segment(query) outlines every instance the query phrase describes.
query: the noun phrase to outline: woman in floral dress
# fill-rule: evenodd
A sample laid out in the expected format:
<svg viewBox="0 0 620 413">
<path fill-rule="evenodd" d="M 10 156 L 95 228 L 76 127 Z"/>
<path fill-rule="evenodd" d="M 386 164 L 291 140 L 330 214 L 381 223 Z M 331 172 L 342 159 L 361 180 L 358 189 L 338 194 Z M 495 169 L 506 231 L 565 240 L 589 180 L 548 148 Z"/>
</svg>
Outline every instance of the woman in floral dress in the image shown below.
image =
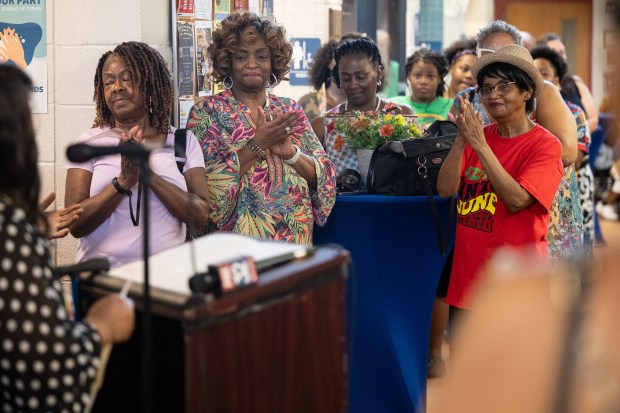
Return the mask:
<svg viewBox="0 0 620 413">
<path fill-rule="evenodd" d="M 211 225 L 217 230 L 236 233 L 264 239 L 311 245 L 314 222 L 320 226 L 325 223 L 335 201 L 335 166 L 327 157 L 300 106 L 292 100 L 267 93 L 267 88 L 275 86 L 288 72 L 293 48 L 286 39 L 284 29 L 267 18 L 247 12 L 230 14 L 213 33 L 213 42 L 208 48 L 209 57 L 213 64 L 213 78 L 224 85 L 224 91 L 195 105 L 190 112 L 187 126 L 198 138 L 203 149 L 209 192 Z"/>
</svg>

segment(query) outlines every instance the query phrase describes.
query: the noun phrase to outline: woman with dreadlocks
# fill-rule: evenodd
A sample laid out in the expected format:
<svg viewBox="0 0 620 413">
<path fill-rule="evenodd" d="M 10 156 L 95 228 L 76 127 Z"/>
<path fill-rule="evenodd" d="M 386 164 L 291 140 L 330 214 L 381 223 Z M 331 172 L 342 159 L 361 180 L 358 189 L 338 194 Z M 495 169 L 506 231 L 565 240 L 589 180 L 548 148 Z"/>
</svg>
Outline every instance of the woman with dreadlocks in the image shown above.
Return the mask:
<svg viewBox="0 0 620 413">
<path fill-rule="evenodd" d="M 186 225 L 205 226 L 208 210 L 208 194 L 202 152 L 194 135 L 188 131 L 186 138 L 186 160 L 181 173 L 175 161 L 174 144 L 175 128 L 170 125 L 170 116 L 174 97 L 171 76 L 161 55 L 147 44 L 136 42 L 126 42 L 107 52 L 99 59 L 94 80 L 94 99 L 96 106 L 96 115 L 92 129 L 79 136 L 76 142 L 107 146 L 131 141 L 163 146 L 152 152 L 150 158 L 151 176 L 150 219 L 148 224 L 152 235 L 150 253 L 156 253 L 182 243 L 186 237 Z M 108 258 L 113 268 L 140 258 L 142 249 L 142 228 L 138 228 L 140 213 L 139 193 L 138 189 L 139 167 L 132 159 L 117 154 L 98 158 L 82 163 L 70 165 L 67 173 L 65 205 L 80 203 L 85 211 L 70 228 L 72 235 L 80 239 L 76 261 L 99 257 Z"/>
</svg>

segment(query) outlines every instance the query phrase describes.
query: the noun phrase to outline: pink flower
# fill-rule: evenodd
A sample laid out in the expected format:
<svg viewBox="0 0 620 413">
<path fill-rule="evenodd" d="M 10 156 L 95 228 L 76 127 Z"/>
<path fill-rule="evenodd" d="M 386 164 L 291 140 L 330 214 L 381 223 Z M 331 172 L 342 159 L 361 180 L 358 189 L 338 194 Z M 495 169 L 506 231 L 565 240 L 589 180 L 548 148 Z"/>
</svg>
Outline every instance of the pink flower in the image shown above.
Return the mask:
<svg viewBox="0 0 620 413">
<path fill-rule="evenodd" d="M 386 124 L 380 127 L 380 136 L 385 137 L 390 137 L 394 132 L 394 126 L 390 124 Z"/>
</svg>

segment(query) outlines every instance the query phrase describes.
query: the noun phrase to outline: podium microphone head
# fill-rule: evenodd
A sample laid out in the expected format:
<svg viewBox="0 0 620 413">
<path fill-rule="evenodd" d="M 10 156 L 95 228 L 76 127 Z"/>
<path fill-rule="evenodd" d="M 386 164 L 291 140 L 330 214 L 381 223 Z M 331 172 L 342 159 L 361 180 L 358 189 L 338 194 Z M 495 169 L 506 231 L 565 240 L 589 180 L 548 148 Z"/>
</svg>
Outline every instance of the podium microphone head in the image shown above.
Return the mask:
<svg viewBox="0 0 620 413">
<path fill-rule="evenodd" d="M 217 296 L 221 296 L 221 288 L 218 277 L 214 275 L 208 271 L 203 273 L 198 273 L 189 278 L 189 284 L 190 290 L 194 293 L 200 293 L 207 294 L 212 293 Z"/>
<path fill-rule="evenodd" d="M 124 142 L 117 145 L 106 146 L 90 145 L 81 143 L 70 145 L 67 149 L 66 154 L 69 161 L 77 163 L 82 163 L 90 160 L 94 158 L 116 154 L 120 154 L 129 157 L 136 157 L 143 158 L 147 157 L 152 150 L 158 149 L 164 147 L 163 144 L 146 142 L 140 144 Z"/>
<path fill-rule="evenodd" d="M 72 162 L 80 163 L 85 162 L 94 158 L 97 157 L 115 154 L 120 153 L 118 146 L 95 146 L 84 144 L 75 144 L 68 147 L 66 153 L 67 159 Z"/>
</svg>

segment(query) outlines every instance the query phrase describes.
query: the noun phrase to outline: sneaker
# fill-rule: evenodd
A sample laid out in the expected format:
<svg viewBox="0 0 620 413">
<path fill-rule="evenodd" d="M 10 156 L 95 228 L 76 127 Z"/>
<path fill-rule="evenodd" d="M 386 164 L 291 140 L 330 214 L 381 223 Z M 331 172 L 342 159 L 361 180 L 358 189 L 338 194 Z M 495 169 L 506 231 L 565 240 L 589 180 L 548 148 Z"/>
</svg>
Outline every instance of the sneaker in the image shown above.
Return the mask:
<svg viewBox="0 0 620 413">
<path fill-rule="evenodd" d="M 429 356 L 427 364 L 427 378 L 438 378 L 444 375 L 446 371 L 445 361 L 439 356 Z"/>
<path fill-rule="evenodd" d="M 613 204 L 604 204 L 600 201 L 596 206 L 596 211 L 599 217 L 606 220 L 618 221 L 620 217 Z"/>
</svg>

